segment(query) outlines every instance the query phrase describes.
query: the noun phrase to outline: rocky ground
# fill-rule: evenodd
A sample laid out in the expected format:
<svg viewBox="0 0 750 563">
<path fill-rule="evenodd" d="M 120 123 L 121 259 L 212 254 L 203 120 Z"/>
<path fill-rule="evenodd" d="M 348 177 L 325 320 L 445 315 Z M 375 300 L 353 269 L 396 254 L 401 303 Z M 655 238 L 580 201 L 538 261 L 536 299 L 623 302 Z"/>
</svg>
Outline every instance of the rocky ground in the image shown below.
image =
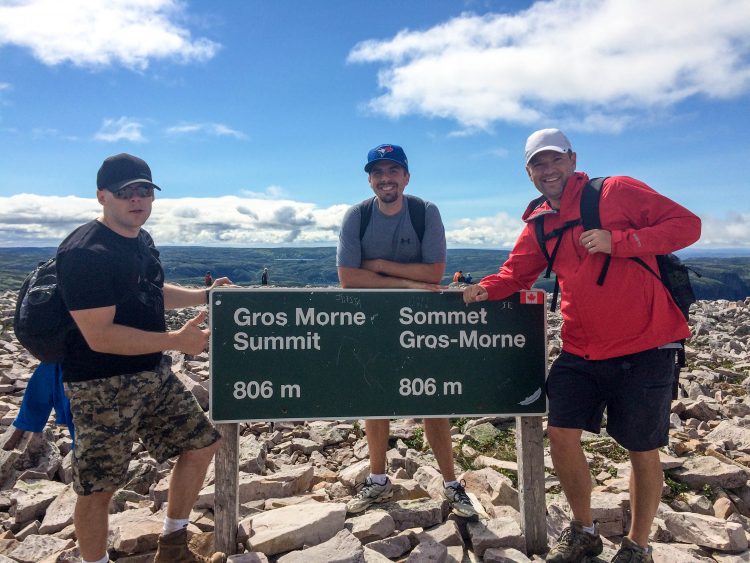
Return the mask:
<svg viewBox="0 0 750 563">
<path fill-rule="evenodd" d="M 241 425 L 238 550 L 230 562 L 271 561 L 287 562 L 422 561 L 540 561 L 540 555 L 525 555 L 518 508 L 513 419 L 455 419 L 453 429 L 457 468 L 483 518 L 470 524 L 450 514 L 439 493 L 440 478 L 416 420 L 402 420 L 392 423 L 392 448 L 388 453 L 389 470 L 396 485 L 394 502 L 347 519 L 345 504 L 369 471 L 362 421 L 312 421 L 305 423 L 253 423 Z M 750 297 L 743 302 L 703 301 L 694 306 L 691 323 L 695 336 L 688 342 L 688 367 L 680 378 L 680 398 L 673 402 L 669 446 L 663 450 L 662 463 L 666 475 L 661 506 L 651 534 L 655 562 L 720 562 L 749 561 L 750 513 L 750 399 Z M 42 434 L 27 434 L 13 451 L 0 450 L 0 562 L 46 563 L 78 561 L 72 518 L 75 496 L 71 489 L 70 438 L 66 428 L 50 424 Z M 135 446 L 126 486 L 116 494 L 110 518 L 110 552 L 113 560 L 131 563 L 151 562 L 162 524 L 171 462 L 159 465 L 141 447 Z M 597 561 L 609 561 L 629 524 L 629 467 L 626 453 L 604 434 L 584 436 L 594 486 L 593 509 L 605 538 L 605 551 Z M 19 346 L 12 333 L 13 292 L 0 295 L 0 446 L 6 442 L 26 385 L 37 362 Z M 211 467 L 191 519 L 192 540 L 198 548 L 211 549 L 213 524 L 214 471 Z M 173 369 L 207 408 L 208 357 L 173 354 Z M 549 537 L 551 542 L 569 519 L 569 511 L 547 456 L 545 460 Z M 551 315 L 549 332 L 551 356 L 559 352 L 559 316 Z M 170 323 L 181 323 L 193 313 L 187 309 L 170 317 Z"/>
</svg>

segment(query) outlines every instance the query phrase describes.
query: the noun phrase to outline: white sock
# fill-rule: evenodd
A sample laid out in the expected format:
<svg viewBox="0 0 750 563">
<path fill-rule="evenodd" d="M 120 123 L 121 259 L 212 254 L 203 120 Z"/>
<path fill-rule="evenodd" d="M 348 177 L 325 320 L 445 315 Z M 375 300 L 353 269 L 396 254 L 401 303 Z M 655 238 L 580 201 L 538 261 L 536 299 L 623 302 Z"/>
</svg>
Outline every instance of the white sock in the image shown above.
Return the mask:
<svg viewBox="0 0 750 563">
<path fill-rule="evenodd" d="M 187 527 L 190 519 L 174 519 L 167 517 L 165 517 L 163 528 L 163 535 L 167 535 L 169 534 Z"/>
<path fill-rule="evenodd" d="M 369 477 L 370 481 L 377 484 L 382 486 L 383 485 L 387 482 L 388 478 L 386 474 L 370 474 Z"/>
<path fill-rule="evenodd" d="M 455 487 L 459 485 L 459 481 L 455 480 L 451 481 L 444 481 L 444 488 L 451 487 Z"/>
<path fill-rule="evenodd" d="M 89 561 L 81 559 L 82 563 L 108 563 L 109 559 L 108 552 L 105 552 L 105 553 L 104 557 L 95 561 Z"/>
<path fill-rule="evenodd" d="M 596 525 L 592 523 L 592 526 L 588 527 L 582 527 L 583 531 L 591 535 L 597 535 L 596 529 Z"/>
</svg>

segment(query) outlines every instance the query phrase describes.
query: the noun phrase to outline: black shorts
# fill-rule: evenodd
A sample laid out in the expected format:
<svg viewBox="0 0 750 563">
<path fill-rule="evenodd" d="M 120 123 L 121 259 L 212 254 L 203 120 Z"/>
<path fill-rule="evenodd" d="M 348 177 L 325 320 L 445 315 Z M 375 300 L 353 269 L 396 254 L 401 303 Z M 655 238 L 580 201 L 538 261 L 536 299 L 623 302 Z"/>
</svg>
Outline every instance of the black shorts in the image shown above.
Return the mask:
<svg viewBox="0 0 750 563">
<path fill-rule="evenodd" d="M 642 352 L 605 360 L 588 360 L 563 351 L 552 365 L 547 381 L 547 392 L 549 400 L 548 425 L 557 427 L 582 429 L 596 434 L 600 431 L 603 412 L 607 407 L 607 433 L 625 448 L 631 451 L 648 451 L 667 445 L 673 383 L 675 375 L 675 349 L 653 349 Z"/>
</svg>

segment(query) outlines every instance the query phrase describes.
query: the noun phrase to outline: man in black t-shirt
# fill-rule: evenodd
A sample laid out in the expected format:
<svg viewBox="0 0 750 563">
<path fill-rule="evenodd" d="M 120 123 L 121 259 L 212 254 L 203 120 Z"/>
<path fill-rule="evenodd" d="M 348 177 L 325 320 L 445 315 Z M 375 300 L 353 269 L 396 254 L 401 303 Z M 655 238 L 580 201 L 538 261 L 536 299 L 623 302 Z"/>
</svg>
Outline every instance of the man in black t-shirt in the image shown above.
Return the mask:
<svg viewBox="0 0 750 563">
<path fill-rule="evenodd" d="M 101 217 L 77 228 L 59 245 L 57 256 L 58 280 L 63 299 L 78 328 L 68 336 L 66 356 L 63 362 L 63 377 L 76 431 L 76 444 L 73 453 L 73 486 L 78 495 L 74 521 L 83 563 L 107 563 L 108 506 L 115 490 L 126 482 L 133 441 L 141 440 L 154 458 L 161 463 L 178 455 L 170 480 L 168 508 L 155 562 L 224 562 L 224 553 L 205 558 L 187 549 L 187 520 L 221 437 L 195 399 L 172 372 L 170 358 L 161 353 L 167 349 L 195 355 L 205 351 L 209 331 L 200 327 L 207 315 L 203 311 L 175 331 L 167 331 L 163 310 L 207 304 L 209 290 L 183 288 L 165 283 L 158 252 L 150 235 L 141 228 L 150 215 L 155 189 L 149 166 L 141 159 L 124 153 L 105 159 L 97 175 L 97 199 L 104 209 Z M 231 283 L 226 277 L 214 281 L 211 288 Z"/>
</svg>

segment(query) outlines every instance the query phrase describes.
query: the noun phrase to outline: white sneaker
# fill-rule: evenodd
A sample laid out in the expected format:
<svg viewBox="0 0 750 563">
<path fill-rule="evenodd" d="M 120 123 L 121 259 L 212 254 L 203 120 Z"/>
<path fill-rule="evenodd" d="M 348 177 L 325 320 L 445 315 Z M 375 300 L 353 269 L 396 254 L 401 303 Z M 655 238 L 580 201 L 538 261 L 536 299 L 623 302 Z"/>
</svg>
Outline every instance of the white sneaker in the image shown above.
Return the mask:
<svg viewBox="0 0 750 563">
<path fill-rule="evenodd" d="M 469 518 L 478 518 L 478 514 L 465 490 L 463 482 L 455 485 L 444 487 L 443 492 L 443 496 L 449 502 L 454 513 L 460 517 Z"/>
<path fill-rule="evenodd" d="M 390 499 L 393 495 L 393 487 L 390 478 L 386 480 L 385 484 L 381 485 L 374 482 L 368 477 L 365 483 L 358 493 L 347 503 L 347 511 L 353 514 L 360 513 L 367 509 L 371 504 L 382 503 Z"/>
</svg>

